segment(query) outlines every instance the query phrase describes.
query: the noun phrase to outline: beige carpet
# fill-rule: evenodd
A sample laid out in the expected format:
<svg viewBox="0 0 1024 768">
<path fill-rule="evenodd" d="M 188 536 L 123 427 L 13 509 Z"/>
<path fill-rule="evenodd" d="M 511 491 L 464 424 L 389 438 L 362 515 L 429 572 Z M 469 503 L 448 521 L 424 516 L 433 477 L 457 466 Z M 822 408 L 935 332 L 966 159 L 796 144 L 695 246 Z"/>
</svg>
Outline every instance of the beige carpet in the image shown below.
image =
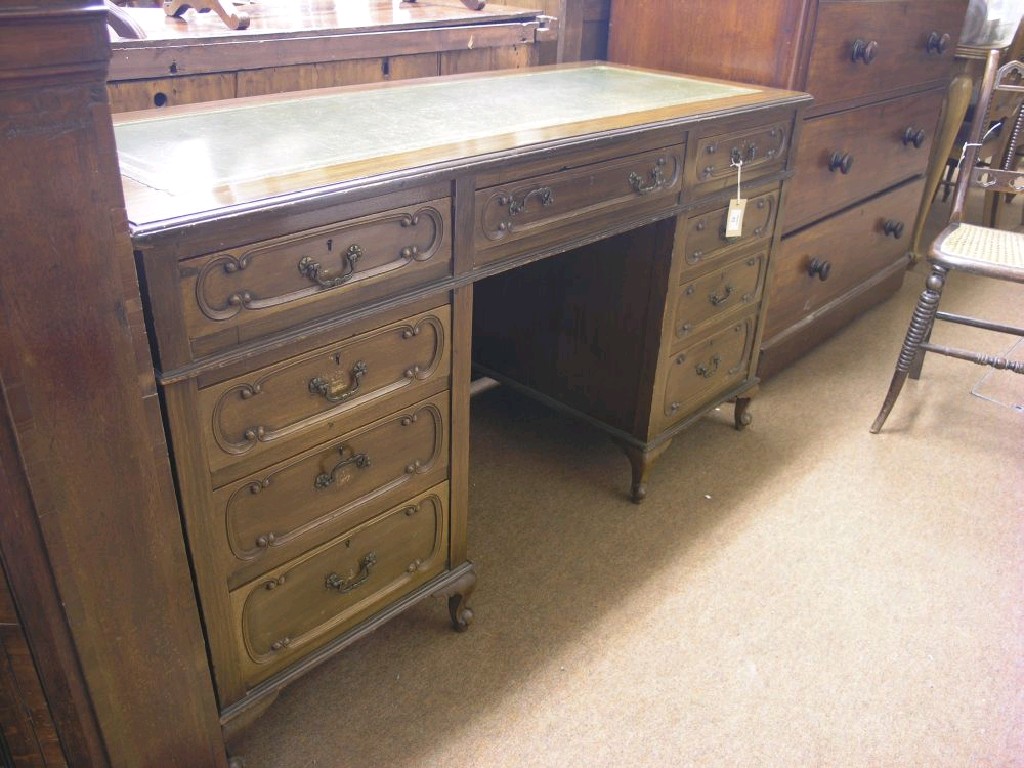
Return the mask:
<svg viewBox="0 0 1024 768">
<path fill-rule="evenodd" d="M 970 392 L 987 372 L 969 363 L 930 356 L 921 382 L 910 382 L 881 435 L 870 435 L 922 277 L 912 272 L 902 293 L 766 384 L 752 406 L 754 423 L 742 434 L 732 430 L 729 409 L 705 419 L 676 440 L 652 471 L 648 499 L 639 507 L 628 502 L 628 462 L 603 435 L 500 388 L 473 400 L 470 549 L 479 573 L 474 625 L 464 635 L 451 632 L 443 604 L 429 600 L 347 650 L 285 691 L 242 742 L 248 768 L 658 766 L 864 766 L 1024 766 L 1024 413 Z M 1024 323 L 1021 287 L 988 284 L 956 275 L 943 308 L 985 303 L 1003 320 Z M 1024 401 L 1024 376 L 996 388 L 1003 400 Z M 976 338 L 977 330 L 937 329 L 935 341 Z M 985 346 L 994 353 L 1009 349 L 1011 337 L 997 337 Z"/>
</svg>

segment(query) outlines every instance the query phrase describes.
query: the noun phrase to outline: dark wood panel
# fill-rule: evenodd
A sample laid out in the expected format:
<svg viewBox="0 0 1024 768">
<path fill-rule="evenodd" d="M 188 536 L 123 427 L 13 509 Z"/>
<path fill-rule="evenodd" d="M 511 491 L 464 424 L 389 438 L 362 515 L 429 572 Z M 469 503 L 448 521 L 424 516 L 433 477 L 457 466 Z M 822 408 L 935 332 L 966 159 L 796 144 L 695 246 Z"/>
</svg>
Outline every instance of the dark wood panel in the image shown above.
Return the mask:
<svg viewBox="0 0 1024 768">
<path fill-rule="evenodd" d="M 798 73 L 800 40 L 813 26 L 814 0 L 777 0 L 769 3 L 757 2 L 728 3 L 703 0 L 612 0 L 610 16 L 608 54 L 611 61 L 785 88 L 796 88 L 802 83 Z M 691 23 L 694 17 L 700 17 L 700 24 Z"/>
<path fill-rule="evenodd" d="M 110 48 L 103 9 L 99 5 L 23 3 L 0 10 L 0 161 L 8 188 L 15 189 L 0 213 L 0 290 L 4 309 L 0 334 L 0 378 L 5 406 L 2 417 L 3 553 L 15 596 L 38 659 L 61 670 L 40 674 L 62 738 L 80 765 L 191 767 L 225 765 L 206 658 L 161 431 L 152 369 L 140 365 L 149 358 L 103 80 Z M 23 573 L 42 585 L 49 565 L 57 595 L 38 601 Z M 53 639 L 64 612 L 77 658 Z M 36 525 L 45 549 L 27 562 L 21 546 L 30 547 L 32 525 Z M 82 726 L 94 711 L 104 743 L 96 745 Z M 26 258 L 52 261 L 55 269 L 26 269 Z M 73 682 L 80 670 L 88 693 L 85 701 Z"/>
</svg>

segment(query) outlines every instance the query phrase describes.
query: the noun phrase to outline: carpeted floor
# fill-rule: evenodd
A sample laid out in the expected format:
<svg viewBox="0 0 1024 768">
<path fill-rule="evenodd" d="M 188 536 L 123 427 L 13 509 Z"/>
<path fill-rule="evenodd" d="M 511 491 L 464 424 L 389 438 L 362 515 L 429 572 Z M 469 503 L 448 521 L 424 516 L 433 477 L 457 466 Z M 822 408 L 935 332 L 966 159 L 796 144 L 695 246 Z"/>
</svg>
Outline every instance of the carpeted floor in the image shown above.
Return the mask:
<svg viewBox="0 0 1024 768">
<path fill-rule="evenodd" d="M 921 381 L 909 383 L 881 435 L 869 435 L 923 277 L 919 270 L 909 275 L 903 292 L 764 385 L 753 405 L 754 423 L 743 433 L 732 430 L 729 408 L 706 418 L 676 440 L 652 471 L 648 498 L 640 507 L 627 501 L 628 462 L 602 434 L 500 388 L 473 399 L 470 551 L 478 569 L 474 625 L 463 635 L 450 631 L 444 606 L 432 599 L 411 610 L 288 688 L 240 744 L 248 768 L 330 768 L 696 766 L 985 767 L 1024 765 L 1024 414 L 1009 405 L 1024 402 L 1024 377 L 982 384 L 984 398 L 971 393 L 987 371 L 965 362 L 931 356 Z M 943 308 L 983 304 L 999 319 L 1024 323 L 1021 288 L 954 275 Z M 935 341 L 977 338 L 977 330 L 940 327 Z M 988 352 L 1005 352 L 1014 340 L 989 335 Z"/>
</svg>

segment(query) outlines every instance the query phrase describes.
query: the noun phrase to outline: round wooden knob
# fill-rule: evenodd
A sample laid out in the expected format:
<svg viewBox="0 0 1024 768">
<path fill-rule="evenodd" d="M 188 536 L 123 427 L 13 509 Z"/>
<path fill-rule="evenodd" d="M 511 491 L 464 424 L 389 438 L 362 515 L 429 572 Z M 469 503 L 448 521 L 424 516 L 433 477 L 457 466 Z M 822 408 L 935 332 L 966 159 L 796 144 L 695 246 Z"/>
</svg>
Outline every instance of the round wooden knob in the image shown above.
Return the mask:
<svg viewBox="0 0 1024 768">
<path fill-rule="evenodd" d="M 871 63 L 879 52 L 879 45 L 877 41 L 867 41 L 859 38 L 853 43 L 852 50 L 852 61 L 861 61 L 866 65 Z"/>
<path fill-rule="evenodd" d="M 904 230 L 904 223 L 898 220 L 892 219 L 887 219 L 883 225 L 884 234 L 892 237 L 897 240 L 901 238 Z"/>
<path fill-rule="evenodd" d="M 832 152 L 829 157 L 828 162 L 828 167 L 829 171 L 834 172 L 838 170 L 844 175 L 849 173 L 852 167 L 853 161 L 852 155 L 848 153 Z"/>
<path fill-rule="evenodd" d="M 814 258 L 808 263 L 807 270 L 808 275 L 813 278 L 817 276 L 819 280 L 823 282 L 827 280 L 829 276 L 831 268 L 830 262 Z"/>
<path fill-rule="evenodd" d="M 925 131 L 922 129 L 916 129 L 912 126 L 908 126 L 905 130 L 902 139 L 903 145 L 908 145 L 912 144 L 916 148 L 921 148 L 927 137 Z"/>
<path fill-rule="evenodd" d="M 933 30 L 930 34 L 926 42 L 926 52 L 941 55 L 948 49 L 951 41 L 951 36 L 947 33 L 939 33 Z"/>
</svg>

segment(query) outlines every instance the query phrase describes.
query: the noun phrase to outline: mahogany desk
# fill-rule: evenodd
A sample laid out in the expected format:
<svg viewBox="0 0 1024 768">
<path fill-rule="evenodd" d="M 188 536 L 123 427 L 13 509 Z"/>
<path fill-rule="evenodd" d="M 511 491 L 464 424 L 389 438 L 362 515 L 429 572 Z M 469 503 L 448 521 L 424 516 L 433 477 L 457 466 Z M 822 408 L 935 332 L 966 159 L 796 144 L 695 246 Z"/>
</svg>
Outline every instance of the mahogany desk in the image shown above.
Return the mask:
<svg viewBox="0 0 1024 768">
<path fill-rule="evenodd" d="M 455 628 L 466 628 L 472 614 L 465 604 L 475 581 L 466 541 L 471 355 L 493 374 L 602 428 L 625 449 L 633 464 L 632 497 L 643 498 L 649 466 L 678 432 L 726 399 L 736 399 L 738 427 L 756 382 L 754 373 L 778 209 L 794 161 L 789 150 L 806 94 L 602 65 L 572 65 L 219 102 L 122 116 L 114 121 L 117 145 L 185 522 L 222 718 L 228 733 L 259 713 L 287 682 L 414 602 L 430 595 L 447 595 Z M 725 237 L 725 215 L 740 159 L 746 211 L 740 236 Z"/>
</svg>

